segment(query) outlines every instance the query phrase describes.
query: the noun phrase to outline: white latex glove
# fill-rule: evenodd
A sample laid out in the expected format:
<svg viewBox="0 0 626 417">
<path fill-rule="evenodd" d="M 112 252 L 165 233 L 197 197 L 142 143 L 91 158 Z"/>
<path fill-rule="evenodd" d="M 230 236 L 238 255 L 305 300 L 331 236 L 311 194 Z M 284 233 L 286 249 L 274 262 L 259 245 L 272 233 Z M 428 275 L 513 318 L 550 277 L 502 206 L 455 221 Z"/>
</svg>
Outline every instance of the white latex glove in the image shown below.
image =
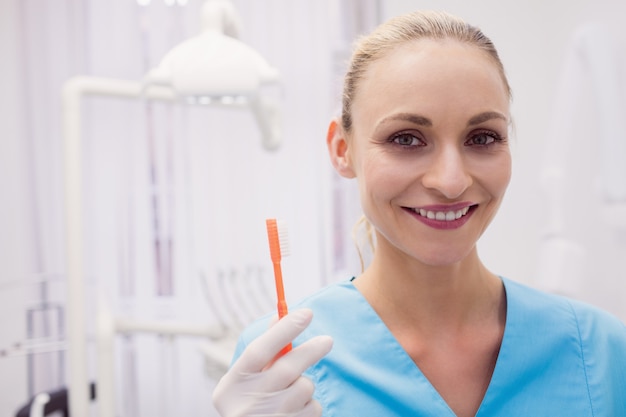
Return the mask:
<svg viewBox="0 0 626 417">
<path fill-rule="evenodd" d="M 213 403 L 222 417 L 259 417 L 263 416 L 316 417 L 321 416 L 322 410 L 320 404 L 312 398 L 314 387 L 313 381 L 301 375 L 305 370 L 318 361 L 330 351 L 332 344 L 331 336 L 317 336 L 301 344 L 283 356 L 275 360 L 277 354 L 310 324 L 313 314 L 310 309 L 301 309 L 290 313 L 271 327 L 248 346 L 226 374 L 219 381 L 213 393 Z"/>
</svg>

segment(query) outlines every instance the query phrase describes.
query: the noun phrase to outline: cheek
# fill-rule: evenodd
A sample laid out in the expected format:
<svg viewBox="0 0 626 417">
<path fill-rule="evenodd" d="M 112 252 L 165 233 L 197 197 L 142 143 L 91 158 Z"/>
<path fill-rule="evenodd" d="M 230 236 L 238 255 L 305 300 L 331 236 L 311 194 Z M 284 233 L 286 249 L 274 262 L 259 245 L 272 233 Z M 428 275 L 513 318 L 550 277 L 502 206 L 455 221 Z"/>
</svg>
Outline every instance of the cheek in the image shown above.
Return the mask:
<svg viewBox="0 0 626 417">
<path fill-rule="evenodd" d="M 506 153 L 499 158 L 493 160 L 492 163 L 482 165 L 481 168 L 483 182 L 490 192 L 495 197 L 500 198 L 505 194 L 511 179 L 512 171 L 512 167 L 510 154 Z"/>
<path fill-rule="evenodd" d="M 507 153 L 502 162 L 500 167 L 501 171 L 501 176 L 499 186 L 503 189 L 503 193 L 507 189 L 511 179 L 512 173 L 512 164 L 511 157 L 509 153 Z"/>
<path fill-rule="evenodd" d="M 366 191 L 370 195 L 375 194 L 380 197 L 389 196 L 403 186 L 403 180 L 407 177 L 406 170 L 401 169 L 398 164 L 390 163 L 389 158 L 385 158 L 384 154 L 371 154 L 361 160 L 361 164 L 358 175 L 360 186 L 362 191 Z"/>
</svg>

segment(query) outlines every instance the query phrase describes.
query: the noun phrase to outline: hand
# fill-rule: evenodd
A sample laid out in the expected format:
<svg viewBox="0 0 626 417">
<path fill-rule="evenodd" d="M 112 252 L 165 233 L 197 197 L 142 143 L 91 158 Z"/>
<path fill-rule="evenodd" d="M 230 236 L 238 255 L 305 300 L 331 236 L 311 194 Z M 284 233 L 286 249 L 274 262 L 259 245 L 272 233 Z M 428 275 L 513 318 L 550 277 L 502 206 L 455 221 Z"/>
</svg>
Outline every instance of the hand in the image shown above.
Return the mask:
<svg viewBox="0 0 626 417">
<path fill-rule="evenodd" d="M 248 346 L 226 374 L 221 378 L 213 393 L 213 403 L 222 417 L 244 417 L 280 415 L 286 417 L 319 417 L 322 413 L 321 405 L 312 398 L 314 387 L 312 381 L 301 375 L 305 370 L 318 361 L 329 352 L 332 346 L 332 339 L 328 336 L 317 336 L 303 343 L 281 357 L 277 357 L 278 353 L 310 324 L 313 314 L 310 309 L 301 309 L 288 314 L 256 339 Z"/>
</svg>

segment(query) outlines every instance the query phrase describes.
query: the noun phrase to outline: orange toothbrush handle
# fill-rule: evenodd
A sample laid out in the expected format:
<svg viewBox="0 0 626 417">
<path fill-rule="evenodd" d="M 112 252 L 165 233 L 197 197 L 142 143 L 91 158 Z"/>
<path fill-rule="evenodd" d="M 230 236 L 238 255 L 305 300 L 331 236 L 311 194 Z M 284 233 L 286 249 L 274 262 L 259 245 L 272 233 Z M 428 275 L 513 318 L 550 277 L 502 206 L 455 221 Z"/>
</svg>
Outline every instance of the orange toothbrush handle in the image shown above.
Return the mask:
<svg viewBox="0 0 626 417">
<path fill-rule="evenodd" d="M 276 288 L 277 294 L 277 308 L 278 316 L 279 320 L 288 314 L 288 309 L 287 304 L 285 300 L 284 292 L 282 280 L 282 273 L 280 263 L 274 263 L 275 279 Z M 280 351 L 277 357 L 281 357 L 292 349 L 292 345 L 293 344 L 289 343 Z"/>
<path fill-rule="evenodd" d="M 280 262 L 282 257 L 281 255 L 279 237 L 275 218 L 266 220 L 268 237 L 270 248 L 270 253 L 274 270 L 275 284 L 277 296 L 277 306 L 278 318 L 281 319 L 288 314 L 288 309 L 285 297 L 282 276 L 282 271 Z M 276 358 L 281 357 L 292 349 L 292 344 L 288 343 L 279 353 Z"/>
</svg>

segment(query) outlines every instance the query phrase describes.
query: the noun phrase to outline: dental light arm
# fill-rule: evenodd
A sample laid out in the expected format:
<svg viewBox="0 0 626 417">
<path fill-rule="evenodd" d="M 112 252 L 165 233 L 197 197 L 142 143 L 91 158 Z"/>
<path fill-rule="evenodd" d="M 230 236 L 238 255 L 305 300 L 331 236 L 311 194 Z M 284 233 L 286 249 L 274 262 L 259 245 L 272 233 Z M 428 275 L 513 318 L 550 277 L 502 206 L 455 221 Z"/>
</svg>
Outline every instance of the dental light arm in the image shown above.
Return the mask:
<svg viewBox="0 0 626 417">
<path fill-rule="evenodd" d="M 267 150 L 275 150 L 280 146 L 282 139 L 282 124 L 280 114 L 280 110 L 277 102 L 268 97 L 256 96 L 250 100 L 250 107 L 252 111 L 262 135 L 262 145 Z"/>
<path fill-rule="evenodd" d="M 72 415 L 88 416 L 89 389 L 88 384 L 86 339 L 84 264 L 82 181 L 81 101 L 84 96 L 107 96 L 127 98 L 139 98 L 143 86 L 136 82 L 93 77 L 78 77 L 72 78 L 65 83 L 63 90 L 64 186 L 65 184 L 66 272 L 67 290 L 66 309 L 66 326 L 68 334 L 68 354 L 70 361 L 68 380 L 71 391 L 69 395 L 69 404 Z M 149 99 L 171 101 L 176 98 L 170 90 L 155 87 L 146 92 Z"/>
<path fill-rule="evenodd" d="M 202 10 L 202 26 L 205 30 L 212 29 L 221 32 L 225 35 L 234 38 L 239 39 L 243 25 L 239 16 L 230 0 L 209 0 L 204 3 Z"/>
</svg>

